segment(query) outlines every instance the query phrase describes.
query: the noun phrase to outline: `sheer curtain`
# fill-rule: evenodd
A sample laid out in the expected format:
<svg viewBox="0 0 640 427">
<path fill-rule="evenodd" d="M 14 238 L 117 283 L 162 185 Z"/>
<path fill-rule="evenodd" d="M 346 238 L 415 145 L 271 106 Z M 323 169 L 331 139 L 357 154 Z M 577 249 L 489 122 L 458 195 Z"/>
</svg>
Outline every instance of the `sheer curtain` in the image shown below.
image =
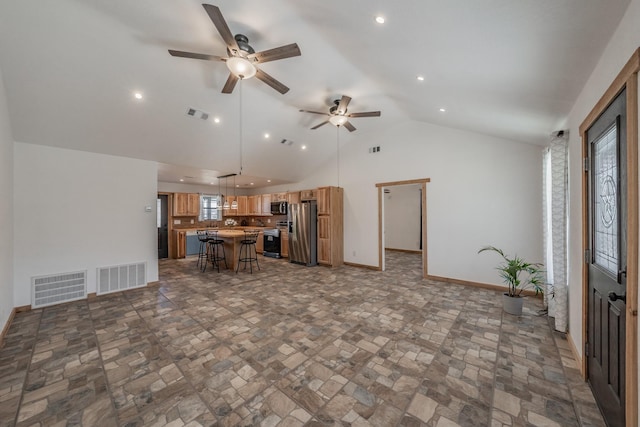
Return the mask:
<svg viewBox="0 0 640 427">
<path fill-rule="evenodd" d="M 567 328 L 568 296 L 567 269 L 567 201 L 568 177 L 568 135 L 564 133 L 559 136 L 553 137 L 548 147 L 544 148 L 543 163 L 543 188 L 544 192 L 543 203 L 544 233 L 545 265 L 548 283 L 544 298 L 545 304 L 548 308 L 549 316 L 554 318 L 556 331 L 566 332 Z"/>
</svg>

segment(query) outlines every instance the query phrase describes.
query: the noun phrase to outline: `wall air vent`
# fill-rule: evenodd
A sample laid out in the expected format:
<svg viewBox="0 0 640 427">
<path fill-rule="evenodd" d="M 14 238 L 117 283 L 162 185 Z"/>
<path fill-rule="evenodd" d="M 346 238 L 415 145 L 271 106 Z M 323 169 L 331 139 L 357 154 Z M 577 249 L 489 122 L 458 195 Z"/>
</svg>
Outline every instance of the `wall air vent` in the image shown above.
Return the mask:
<svg viewBox="0 0 640 427">
<path fill-rule="evenodd" d="M 188 108 L 188 109 L 186 114 L 191 117 L 198 118 L 203 120 L 207 120 L 209 117 L 209 113 L 196 109 L 192 108 Z"/>
<path fill-rule="evenodd" d="M 78 300 L 86 298 L 86 271 L 74 272 L 35 277 L 31 277 L 32 291 L 32 308 L 38 308 L 60 303 Z"/>
<path fill-rule="evenodd" d="M 146 286 L 146 262 L 139 263 L 97 268 L 97 295 L 107 294 L 134 288 L 138 288 Z"/>
<path fill-rule="evenodd" d="M 368 151 L 370 153 L 376 153 L 380 152 L 380 146 L 372 146 L 374 147 L 370 147 Z"/>
</svg>

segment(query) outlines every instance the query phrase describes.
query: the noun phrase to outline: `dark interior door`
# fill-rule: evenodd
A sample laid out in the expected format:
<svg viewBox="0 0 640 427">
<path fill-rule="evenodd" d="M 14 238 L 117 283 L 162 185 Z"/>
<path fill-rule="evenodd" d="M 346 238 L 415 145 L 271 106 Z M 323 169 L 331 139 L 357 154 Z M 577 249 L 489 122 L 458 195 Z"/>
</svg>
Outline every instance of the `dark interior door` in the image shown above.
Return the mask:
<svg viewBox="0 0 640 427">
<path fill-rule="evenodd" d="M 158 259 L 168 258 L 168 195 L 158 195 Z"/>
<path fill-rule="evenodd" d="M 622 91 L 586 133 L 589 146 L 589 205 L 590 227 L 588 317 L 588 380 L 608 425 L 612 427 L 623 427 L 625 423 L 625 348 L 626 244 L 626 193 L 627 189 L 626 152 L 626 91 Z"/>
</svg>

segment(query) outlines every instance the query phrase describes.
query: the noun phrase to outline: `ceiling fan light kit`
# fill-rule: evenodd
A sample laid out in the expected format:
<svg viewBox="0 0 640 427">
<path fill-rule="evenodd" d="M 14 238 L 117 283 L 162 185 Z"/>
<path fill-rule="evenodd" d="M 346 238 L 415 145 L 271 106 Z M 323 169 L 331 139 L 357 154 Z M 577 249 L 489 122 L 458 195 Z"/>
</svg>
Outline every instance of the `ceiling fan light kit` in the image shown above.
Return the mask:
<svg viewBox="0 0 640 427">
<path fill-rule="evenodd" d="M 230 58 L 226 61 L 227 69 L 232 73 L 237 77 L 241 79 L 247 79 L 255 76 L 257 70 L 251 62 L 245 58 L 238 56 Z"/>
<path fill-rule="evenodd" d="M 225 61 L 230 73 L 221 93 L 231 93 L 239 79 L 247 79 L 255 76 L 260 80 L 282 94 L 288 92 L 289 88 L 268 74 L 257 68 L 256 64 L 278 60 L 302 55 L 298 45 L 294 43 L 263 51 L 257 52 L 250 46 L 248 38 L 242 34 L 237 34 L 233 36 L 219 8 L 209 4 L 202 5 L 227 46 L 227 57 L 168 49 L 171 56 L 211 61 Z"/>
<path fill-rule="evenodd" d="M 351 132 L 355 131 L 357 129 L 349 122 L 349 118 L 368 117 L 379 117 L 382 113 L 379 111 L 361 112 L 351 113 L 347 114 L 347 107 L 351 100 L 351 98 L 345 95 L 343 95 L 340 100 L 333 100 L 334 105 L 330 107 L 328 113 L 306 110 L 298 110 L 301 112 L 324 115 L 328 116 L 328 119 L 311 128 L 313 130 L 314 130 L 328 123 L 330 123 L 337 127 L 344 127 Z"/>
<path fill-rule="evenodd" d="M 329 122 L 334 125 L 337 126 L 341 126 L 345 124 L 348 120 L 349 119 L 345 116 L 341 115 L 334 115 L 329 118 Z"/>
</svg>

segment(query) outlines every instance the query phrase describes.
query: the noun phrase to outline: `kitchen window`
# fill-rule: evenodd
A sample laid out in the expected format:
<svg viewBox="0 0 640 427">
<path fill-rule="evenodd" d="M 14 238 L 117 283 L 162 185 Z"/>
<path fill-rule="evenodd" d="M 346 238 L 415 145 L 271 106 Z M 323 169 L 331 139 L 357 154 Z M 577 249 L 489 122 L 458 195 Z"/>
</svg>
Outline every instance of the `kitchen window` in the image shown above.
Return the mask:
<svg viewBox="0 0 640 427">
<path fill-rule="evenodd" d="M 217 220 L 221 219 L 221 212 L 220 195 L 213 195 L 201 194 L 200 199 L 200 212 L 199 219 L 200 221 Z"/>
</svg>

